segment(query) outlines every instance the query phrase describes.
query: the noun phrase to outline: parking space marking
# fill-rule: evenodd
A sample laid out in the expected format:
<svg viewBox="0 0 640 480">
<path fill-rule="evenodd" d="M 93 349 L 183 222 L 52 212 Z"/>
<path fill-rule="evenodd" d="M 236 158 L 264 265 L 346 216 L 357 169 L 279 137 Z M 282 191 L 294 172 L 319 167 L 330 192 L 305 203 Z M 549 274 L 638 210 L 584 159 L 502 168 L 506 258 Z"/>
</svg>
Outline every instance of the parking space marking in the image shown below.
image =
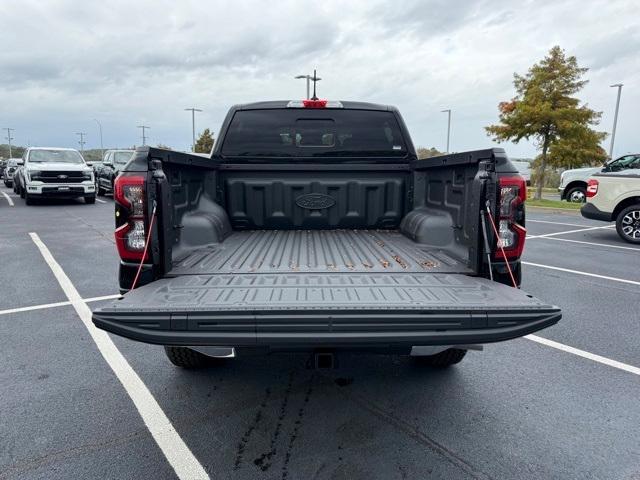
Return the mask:
<svg viewBox="0 0 640 480">
<path fill-rule="evenodd" d="M 36 233 L 30 232 L 30 236 L 53 273 L 68 299 L 88 331 L 103 357 L 125 389 L 134 404 L 155 441 L 180 479 L 209 479 L 209 476 L 182 439 L 158 403 L 144 383 L 119 350 L 105 331 L 97 329 L 91 321 L 92 312 L 62 268 L 57 262 L 47 247 Z"/>
<path fill-rule="evenodd" d="M 593 361 L 619 369 L 636 375 L 640 375 L 640 368 L 627 364 L 579 349 L 535 335 L 530 334 L 523 337 L 546 346 L 567 352 Z"/>
<path fill-rule="evenodd" d="M 586 225 L 570 223 L 559 222 L 551 221 L 535 220 L 527 218 L 526 221 L 528 224 L 529 222 L 536 223 L 553 224 L 558 225 L 569 226 L 582 227 L 587 228 L 592 226 L 590 225 Z"/>
<path fill-rule="evenodd" d="M 107 202 L 101 199 L 97 198 L 96 197 L 96 201 L 100 203 L 107 203 Z"/>
<path fill-rule="evenodd" d="M 3 196 L 4 196 L 7 201 L 9 205 L 9 206 L 14 207 L 14 203 L 12 199 L 11 199 L 9 195 L 8 195 L 3 191 L 1 192 Z"/>
<path fill-rule="evenodd" d="M 542 268 L 560 271 L 569 273 L 597 278 L 640 286 L 640 281 L 637 281 L 624 279 L 602 275 L 579 271 L 570 269 L 547 265 L 540 264 L 524 261 L 522 261 L 522 264 Z"/>
<path fill-rule="evenodd" d="M 526 239 L 541 238 L 549 237 L 566 234 L 583 232 L 602 229 L 608 229 L 615 228 L 615 225 L 609 225 L 607 226 L 601 226 L 585 228 L 578 229 L 560 232 L 557 232 L 539 235 L 527 236 Z"/>
<path fill-rule="evenodd" d="M 63 301 L 54 303 L 34 305 L 25 307 L 21 307 L 3 310 L 0 310 L 0 316 L 8 314 L 52 308 L 63 306 L 71 305 L 73 303 L 70 301 Z M 84 303 L 88 303 L 114 299 L 121 297 L 122 296 L 118 294 L 104 296 L 87 298 L 83 299 Z"/>
<path fill-rule="evenodd" d="M 542 238 L 548 240 L 569 242 L 589 245 L 607 247 L 621 249 L 629 250 L 640 251 L 640 248 L 636 248 L 632 247 L 617 245 L 599 243 L 582 241 L 578 240 L 568 239 L 553 237 L 532 237 L 535 238 Z"/>
</svg>

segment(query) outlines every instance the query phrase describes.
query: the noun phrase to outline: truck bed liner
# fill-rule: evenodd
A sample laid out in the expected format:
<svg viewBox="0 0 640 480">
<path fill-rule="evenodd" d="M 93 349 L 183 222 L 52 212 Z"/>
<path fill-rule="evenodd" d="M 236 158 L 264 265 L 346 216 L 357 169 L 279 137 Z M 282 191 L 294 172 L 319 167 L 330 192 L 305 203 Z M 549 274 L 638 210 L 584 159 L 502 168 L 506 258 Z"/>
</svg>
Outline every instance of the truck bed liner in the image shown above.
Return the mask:
<svg viewBox="0 0 640 480">
<path fill-rule="evenodd" d="M 169 276 L 200 274 L 302 272 L 350 272 L 354 273 L 397 272 L 466 273 L 472 271 L 443 250 L 417 244 L 397 230 L 272 230 L 268 231 L 236 231 L 222 243 L 197 250 L 175 264 Z"/>
</svg>

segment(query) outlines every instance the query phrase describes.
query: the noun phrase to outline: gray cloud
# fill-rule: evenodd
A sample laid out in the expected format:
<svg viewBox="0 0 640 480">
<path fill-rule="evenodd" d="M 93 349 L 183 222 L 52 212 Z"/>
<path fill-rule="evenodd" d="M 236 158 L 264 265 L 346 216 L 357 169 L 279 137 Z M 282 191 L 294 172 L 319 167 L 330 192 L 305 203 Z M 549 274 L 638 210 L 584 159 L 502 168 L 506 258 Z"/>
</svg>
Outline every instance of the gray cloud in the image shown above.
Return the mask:
<svg viewBox="0 0 640 480">
<path fill-rule="evenodd" d="M 218 127 L 229 104 L 265 99 L 301 97 L 305 85 L 291 77 L 319 68 L 321 94 L 332 98 L 355 99 L 395 104 L 401 108 L 417 144 L 443 147 L 445 122 L 440 109 L 453 108 L 453 145 L 456 151 L 490 145 L 482 127 L 497 119 L 497 103 L 512 96 L 512 73 L 523 72 L 557 43 L 591 69 L 584 100 L 604 113 L 602 125 L 610 125 L 610 82 L 625 80 L 625 94 L 617 138 L 621 151 L 636 149 L 633 112 L 638 110 L 640 74 L 640 28 L 634 0 L 584 2 L 568 0 L 551 3 L 528 1 L 515 5 L 505 0 L 473 0 L 462 2 L 430 0 L 340 2 L 336 0 L 317 3 L 291 1 L 271 2 L 194 1 L 86 2 L 66 0 L 45 3 L 34 1 L 3 5 L 3 26 L 0 30 L 0 124 L 14 126 L 18 142 L 62 144 L 74 141 L 68 130 L 93 128 L 93 118 L 99 116 L 105 127 L 106 139 L 115 145 L 129 145 L 137 141 L 136 123 L 143 120 L 152 123 L 151 140 L 187 149 L 191 127 L 182 109 L 192 103 L 206 109 L 198 118 L 198 126 Z M 515 156 L 533 155 L 535 149 L 528 143 L 506 147 Z M 90 135 L 89 142 L 95 145 L 96 135 Z"/>
</svg>

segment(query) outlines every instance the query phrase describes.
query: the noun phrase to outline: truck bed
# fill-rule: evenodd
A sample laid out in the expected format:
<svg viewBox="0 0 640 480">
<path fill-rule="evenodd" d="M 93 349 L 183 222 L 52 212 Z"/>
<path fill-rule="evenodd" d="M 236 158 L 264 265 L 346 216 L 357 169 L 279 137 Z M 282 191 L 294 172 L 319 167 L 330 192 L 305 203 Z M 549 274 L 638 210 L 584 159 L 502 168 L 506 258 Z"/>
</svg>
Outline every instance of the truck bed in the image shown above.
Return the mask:
<svg viewBox="0 0 640 480">
<path fill-rule="evenodd" d="M 431 248 L 414 242 L 397 230 L 272 230 L 268 231 L 236 231 L 222 243 L 197 250 L 175 264 L 169 276 L 201 274 L 222 274 L 294 272 L 321 273 L 327 272 L 340 273 L 414 273 L 418 272 L 443 273 L 467 273 L 472 272 L 463 263 L 447 254 L 443 249 Z"/>
<path fill-rule="evenodd" d="M 557 322 L 560 317 L 560 309 L 546 304 L 519 290 L 482 278 L 470 276 L 468 267 L 442 250 L 418 244 L 396 230 L 235 231 L 221 243 L 196 250 L 177 263 L 166 277 L 131 291 L 123 299 L 94 313 L 94 322 L 101 328 L 134 339 L 152 343 L 183 345 L 260 346 L 392 345 L 397 346 L 479 343 L 503 340 L 535 331 Z"/>
</svg>

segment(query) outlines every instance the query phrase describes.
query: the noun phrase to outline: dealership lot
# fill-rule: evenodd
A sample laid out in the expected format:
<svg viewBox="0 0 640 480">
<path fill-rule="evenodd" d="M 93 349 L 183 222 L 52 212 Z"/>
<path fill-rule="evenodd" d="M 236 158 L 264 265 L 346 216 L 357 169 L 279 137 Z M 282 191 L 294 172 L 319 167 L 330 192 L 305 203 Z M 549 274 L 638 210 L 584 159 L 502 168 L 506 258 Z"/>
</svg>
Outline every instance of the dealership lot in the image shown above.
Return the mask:
<svg viewBox="0 0 640 480">
<path fill-rule="evenodd" d="M 0 450 L 0 478 L 185 478 L 207 473 L 212 478 L 581 478 L 640 479 L 640 343 L 637 338 L 640 298 L 640 248 L 621 241 L 612 225 L 583 219 L 579 214 L 539 209 L 528 211 L 523 289 L 563 308 L 564 320 L 534 337 L 486 346 L 484 352 L 471 352 L 461 364 L 446 371 L 425 369 L 402 357 L 343 355 L 336 370 L 313 371 L 305 368 L 305 356 L 295 355 L 233 359 L 221 366 L 198 372 L 181 371 L 170 365 L 161 348 L 90 332 L 79 314 L 87 303 L 92 309 L 106 302 L 98 298 L 117 294 L 117 256 L 113 241 L 113 201 L 106 196 L 93 206 L 79 201 L 60 201 L 29 207 L 9 189 L 0 187 L 0 279 L 0 391 L 2 446 Z M 122 353 L 122 363 L 111 355 Z"/>
</svg>

